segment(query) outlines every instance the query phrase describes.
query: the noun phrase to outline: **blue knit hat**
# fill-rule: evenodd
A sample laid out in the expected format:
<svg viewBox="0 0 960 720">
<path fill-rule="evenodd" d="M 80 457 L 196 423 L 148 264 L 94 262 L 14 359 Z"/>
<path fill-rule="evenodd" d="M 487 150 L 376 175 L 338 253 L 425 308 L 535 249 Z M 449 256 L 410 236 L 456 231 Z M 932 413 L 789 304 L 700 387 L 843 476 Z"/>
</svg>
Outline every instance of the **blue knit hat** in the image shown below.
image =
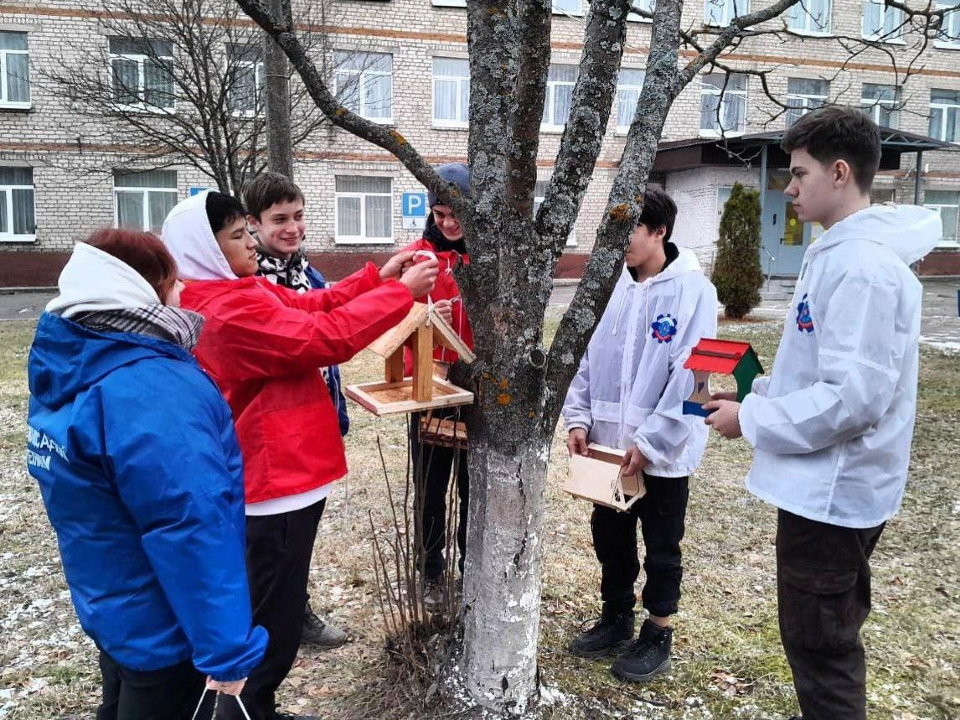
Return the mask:
<svg viewBox="0 0 960 720">
<path fill-rule="evenodd" d="M 455 184 L 459 188 L 461 193 L 467 198 L 471 197 L 470 178 L 470 172 L 468 166 L 463 163 L 447 163 L 436 168 L 438 173 L 442 179 L 449 183 Z M 431 208 L 438 203 L 438 198 L 432 191 L 428 191 L 428 206 Z"/>
</svg>

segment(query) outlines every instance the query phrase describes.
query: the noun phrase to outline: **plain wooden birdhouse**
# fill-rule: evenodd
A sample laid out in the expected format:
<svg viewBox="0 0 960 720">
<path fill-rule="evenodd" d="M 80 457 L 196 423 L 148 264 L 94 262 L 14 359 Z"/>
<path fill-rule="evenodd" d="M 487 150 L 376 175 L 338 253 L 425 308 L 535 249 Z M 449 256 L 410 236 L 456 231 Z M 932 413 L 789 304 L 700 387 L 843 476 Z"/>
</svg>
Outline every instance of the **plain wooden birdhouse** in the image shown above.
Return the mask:
<svg viewBox="0 0 960 720">
<path fill-rule="evenodd" d="M 693 349 L 683 367 L 694 371 L 694 390 L 690 397 L 683 405 L 683 413 L 705 417 L 710 413 L 703 409 L 703 404 L 711 401 L 710 377 L 713 373 L 733 376 L 737 384 L 737 401 L 742 402 L 751 389 L 754 378 L 764 372 L 757 355 L 749 343 L 714 339 L 701 339 Z"/>
<path fill-rule="evenodd" d="M 626 511 L 646 493 L 642 475 L 623 477 L 621 472 L 625 451 L 592 443 L 588 446 L 589 456 L 571 455 L 569 474 L 563 490 L 576 497 L 607 507 L 622 511 Z"/>
<path fill-rule="evenodd" d="M 367 350 L 373 352 L 385 359 L 385 381 L 345 386 L 346 395 L 378 416 L 471 404 L 474 398 L 473 393 L 458 387 L 443 378 L 437 377 L 434 371 L 433 351 L 435 347 L 442 346 L 454 352 L 466 363 L 474 362 L 475 356 L 452 328 L 428 304 L 416 303 L 403 321 L 368 346 Z M 404 346 L 410 346 L 413 359 L 413 372 L 410 378 L 404 376 Z"/>
</svg>

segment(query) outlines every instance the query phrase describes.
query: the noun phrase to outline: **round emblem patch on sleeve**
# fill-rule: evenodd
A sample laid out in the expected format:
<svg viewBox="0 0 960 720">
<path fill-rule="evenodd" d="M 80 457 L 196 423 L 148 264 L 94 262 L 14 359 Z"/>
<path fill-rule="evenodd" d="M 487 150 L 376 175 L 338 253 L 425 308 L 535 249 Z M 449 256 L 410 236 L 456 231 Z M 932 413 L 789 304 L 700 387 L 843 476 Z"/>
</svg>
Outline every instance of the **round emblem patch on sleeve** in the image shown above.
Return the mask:
<svg viewBox="0 0 960 720">
<path fill-rule="evenodd" d="M 677 333 L 677 320 L 673 318 L 670 314 L 660 314 L 651 325 L 652 332 L 651 337 L 659 343 L 669 343 Z"/>
<path fill-rule="evenodd" d="M 812 333 L 814 329 L 814 325 L 810 310 L 809 302 L 807 293 L 805 293 L 797 307 L 797 317 L 796 321 L 799 332 L 803 332 Z"/>
</svg>

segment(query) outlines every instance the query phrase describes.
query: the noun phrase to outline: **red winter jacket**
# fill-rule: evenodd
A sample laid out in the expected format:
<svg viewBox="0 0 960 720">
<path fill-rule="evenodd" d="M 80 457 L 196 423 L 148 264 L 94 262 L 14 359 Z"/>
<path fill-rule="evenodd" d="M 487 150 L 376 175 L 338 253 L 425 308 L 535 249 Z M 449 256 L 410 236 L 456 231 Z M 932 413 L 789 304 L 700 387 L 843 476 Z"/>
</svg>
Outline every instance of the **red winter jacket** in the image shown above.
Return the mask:
<svg viewBox="0 0 960 720">
<path fill-rule="evenodd" d="M 402 252 L 422 250 L 435 254 L 439 263 L 439 272 L 434 289 L 430 296 L 433 301 L 455 299 L 452 306 L 453 314 L 452 327 L 471 350 L 474 346 L 474 338 L 453 272 L 459 260 L 465 265 L 469 265 L 469 258 L 467 254 L 461 254 L 453 250 L 440 251 L 426 238 L 422 238 L 404 248 Z M 457 354 L 450 350 L 442 347 L 435 347 L 433 359 L 451 364 L 457 360 Z M 408 347 L 405 351 L 405 373 L 410 376 L 413 370 L 411 353 Z M 416 302 L 427 303 L 427 297 L 419 297 Z"/>
<path fill-rule="evenodd" d="M 216 281 L 198 281 L 187 284 L 181 296 L 182 307 L 202 314 L 207 320 L 194 355 L 213 378 L 231 407 L 245 466 L 245 501 L 249 504 L 310 491 L 346 475 L 347 467 L 337 414 L 318 367 L 346 362 L 408 314 L 413 302 L 409 289 L 397 281 L 381 282 L 377 268 L 372 263 L 330 288 L 301 294 L 273 284 L 261 277 Z"/>
</svg>

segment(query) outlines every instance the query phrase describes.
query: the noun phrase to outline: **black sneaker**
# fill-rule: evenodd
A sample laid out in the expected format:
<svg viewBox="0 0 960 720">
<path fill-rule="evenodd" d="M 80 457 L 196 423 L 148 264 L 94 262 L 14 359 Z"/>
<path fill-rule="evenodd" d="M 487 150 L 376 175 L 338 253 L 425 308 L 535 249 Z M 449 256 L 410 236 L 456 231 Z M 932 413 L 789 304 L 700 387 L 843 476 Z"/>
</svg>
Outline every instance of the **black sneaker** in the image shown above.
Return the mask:
<svg viewBox="0 0 960 720">
<path fill-rule="evenodd" d="M 596 658 L 615 654 L 624 648 L 632 639 L 634 631 L 634 615 L 633 610 L 621 613 L 604 613 L 598 622 L 589 629 L 573 638 L 568 647 L 568 651 L 573 655 L 585 658 Z"/>
<path fill-rule="evenodd" d="M 347 640 L 347 633 L 333 625 L 313 612 L 309 605 L 307 605 L 304 615 L 301 643 L 321 649 L 331 649 L 342 646 Z"/>
<path fill-rule="evenodd" d="M 663 628 L 656 625 L 649 620 L 645 620 L 641 628 L 638 638 L 616 659 L 611 668 L 612 673 L 620 679 L 633 682 L 644 682 L 670 669 L 671 665 L 672 628 Z"/>
</svg>

